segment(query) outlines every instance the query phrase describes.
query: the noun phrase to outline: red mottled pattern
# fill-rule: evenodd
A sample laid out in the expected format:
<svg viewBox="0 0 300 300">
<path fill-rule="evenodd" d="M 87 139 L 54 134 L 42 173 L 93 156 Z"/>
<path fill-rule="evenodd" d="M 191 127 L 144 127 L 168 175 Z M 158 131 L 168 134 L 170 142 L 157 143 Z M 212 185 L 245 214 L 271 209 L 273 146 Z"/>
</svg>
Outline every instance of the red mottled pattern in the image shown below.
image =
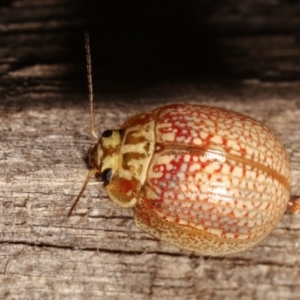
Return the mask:
<svg viewBox="0 0 300 300">
<path fill-rule="evenodd" d="M 251 118 L 235 112 L 219 108 L 207 106 L 198 106 L 178 104 L 156 109 L 159 114 L 156 130 L 156 143 L 178 143 L 185 146 L 195 146 L 204 149 L 210 149 L 219 150 L 228 154 L 234 154 L 255 161 L 262 163 L 289 180 L 290 176 L 289 164 L 287 164 L 287 157 L 285 151 L 280 142 L 270 129 L 261 123 Z"/>
<path fill-rule="evenodd" d="M 168 221 L 204 230 L 222 237 L 236 239 L 247 239 L 264 235 L 274 228 L 285 211 L 289 197 L 289 187 L 290 175 L 288 159 L 282 146 L 273 133 L 264 125 L 248 117 L 226 110 L 204 106 L 182 105 L 173 105 L 153 110 L 157 117 L 156 130 L 156 137 L 157 149 L 149 167 L 147 181 L 144 186 L 146 201 L 159 216 Z"/>
</svg>

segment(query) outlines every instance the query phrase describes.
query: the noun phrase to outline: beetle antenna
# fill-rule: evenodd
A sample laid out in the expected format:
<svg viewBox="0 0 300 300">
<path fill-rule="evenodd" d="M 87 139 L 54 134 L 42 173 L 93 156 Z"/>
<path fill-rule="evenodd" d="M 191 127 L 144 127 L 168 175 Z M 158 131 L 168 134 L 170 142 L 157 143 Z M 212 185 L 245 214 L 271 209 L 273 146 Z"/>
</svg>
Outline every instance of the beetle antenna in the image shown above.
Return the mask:
<svg viewBox="0 0 300 300">
<path fill-rule="evenodd" d="M 94 95 L 93 91 L 92 72 L 91 56 L 90 47 L 90 41 L 89 34 L 87 31 L 85 34 L 85 47 L 86 53 L 87 71 L 88 91 L 89 104 L 90 114 L 90 129 L 91 135 L 97 139 L 98 141 L 98 136 L 95 131 L 94 121 L 93 106 L 93 101 Z"/>
<path fill-rule="evenodd" d="M 70 209 L 68 214 L 67 217 L 70 217 L 79 200 L 84 192 L 89 181 L 98 171 L 99 173 L 99 171 L 95 169 L 91 169 L 93 170 L 90 170 L 84 183 L 79 194 L 77 196 L 73 204 Z"/>
<path fill-rule="evenodd" d="M 85 46 L 86 54 L 87 70 L 88 92 L 89 105 L 90 119 L 90 132 L 92 136 L 98 140 L 98 136 L 95 131 L 94 119 L 93 108 L 93 101 L 94 95 L 93 91 L 92 72 L 91 56 L 90 47 L 90 41 L 88 32 L 86 32 L 85 35 Z M 70 217 L 72 213 L 78 202 L 82 196 L 90 179 L 99 171 L 95 169 L 91 169 L 93 170 L 90 170 L 84 183 L 82 187 L 73 204 L 70 209 L 68 214 L 67 217 Z"/>
</svg>

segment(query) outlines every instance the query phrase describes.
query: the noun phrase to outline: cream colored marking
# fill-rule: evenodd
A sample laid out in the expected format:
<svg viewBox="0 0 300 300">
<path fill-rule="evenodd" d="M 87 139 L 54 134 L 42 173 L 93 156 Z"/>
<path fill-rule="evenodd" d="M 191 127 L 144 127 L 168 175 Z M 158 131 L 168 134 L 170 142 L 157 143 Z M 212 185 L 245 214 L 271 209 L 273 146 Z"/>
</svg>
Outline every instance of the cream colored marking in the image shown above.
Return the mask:
<svg viewBox="0 0 300 300">
<path fill-rule="evenodd" d="M 187 195 L 187 199 L 188 197 L 191 201 L 195 201 L 198 200 L 198 192 L 188 192 Z"/>
<path fill-rule="evenodd" d="M 261 199 L 259 200 L 254 200 L 253 202 L 254 206 L 256 209 L 260 207 L 261 203 Z"/>
<path fill-rule="evenodd" d="M 272 166 L 275 162 L 274 161 L 271 157 L 267 157 L 266 162 L 267 165 Z"/>
<path fill-rule="evenodd" d="M 195 210 L 191 210 L 190 213 L 191 216 L 194 217 L 198 214 L 197 213 Z"/>
<path fill-rule="evenodd" d="M 174 155 L 162 154 L 160 155 L 156 155 L 154 161 L 155 165 L 161 165 L 172 166 L 171 162 L 173 161 L 175 157 Z"/>
<path fill-rule="evenodd" d="M 204 230 L 204 229 L 203 225 L 199 224 L 200 225 L 196 225 L 195 227 L 200 230 Z"/>
<path fill-rule="evenodd" d="M 200 173 L 196 173 L 195 180 L 195 182 L 198 182 L 202 184 L 199 187 L 200 191 L 203 193 L 208 192 L 208 184 L 207 186 L 208 179 L 206 174 L 203 174 L 199 172 Z"/>
<path fill-rule="evenodd" d="M 117 151 L 118 151 L 121 140 L 119 131 L 113 131 L 112 137 L 103 139 L 103 138 L 100 139 L 97 145 L 93 146 L 96 148 L 92 148 L 91 152 L 95 151 L 96 149 L 97 159 L 96 163 L 98 167 L 101 167 L 101 173 L 102 171 L 108 168 L 112 168 L 115 173 L 118 168 L 118 158 Z M 108 149 L 112 150 L 112 151 L 111 155 L 104 156 L 106 152 L 102 149 L 108 150 Z M 90 161 L 91 159 L 91 153 L 90 155 Z"/>
<path fill-rule="evenodd" d="M 156 186 L 155 189 L 155 191 L 158 195 L 162 195 L 162 189 L 160 189 L 160 188 Z"/>
<path fill-rule="evenodd" d="M 153 189 L 149 186 L 147 186 L 146 193 L 146 197 L 149 199 L 157 199 L 157 195 Z"/>
<path fill-rule="evenodd" d="M 225 175 L 229 175 L 230 173 L 230 169 L 229 165 L 225 164 L 222 166 L 222 174 Z"/>
<path fill-rule="evenodd" d="M 176 208 L 176 211 L 180 211 L 181 210 L 180 201 L 179 202 L 177 198 L 173 203 L 173 204 Z"/>
<path fill-rule="evenodd" d="M 192 205 L 192 203 L 190 202 L 183 202 L 182 205 L 182 207 L 186 208 L 185 209 L 185 213 L 188 214 L 190 213 L 190 209 Z"/>
<path fill-rule="evenodd" d="M 216 135 L 212 137 L 211 140 L 213 142 L 217 144 L 222 144 L 222 138 L 218 135 Z"/>
<path fill-rule="evenodd" d="M 179 170 L 180 172 L 184 172 L 185 173 L 187 169 L 188 166 L 187 163 L 182 163 L 182 165 L 181 165 Z"/>
<path fill-rule="evenodd" d="M 121 202 L 117 200 L 119 199 L 115 199 L 112 195 L 111 196 L 109 192 L 108 195 L 110 199 L 121 207 L 124 208 L 131 208 L 135 206 L 138 201 L 139 200 L 134 197 L 131 197 L 133 198 L 129 200 L 131 201 L 125 202 Z"/>
<path fill-rule="evenodd" d="M 109 168 L 112 168 L 115 173 L 117 170 L 117 165 L 116 160 L 117 162 L 117 158 L 115 154 L 115 153 L 112 155 L 108 155 L 102 160 L 102 164 L 101 165 L 102 171 Z"/>
<path fill-rule="evenodd" d="M 165 181 L 158 181 L 158 185 L 161 187 L 166 188 L 167 186 L 167 182 Z"/>
<path fill-rule="evenodd" d="M 220 229 L 212 228 L 208 228 L 207 231 L 215 235 L 220 236 L 222 235 L 222 231 Z"/>
<path fill-rule="evenodd" d="M 256 190 L 257 188 L 257 191 L 261 193 L 265 191 L 265 186 L 263 185 L 257 185 Z"/>
<path fill-rule="evenodd" d="M 183 194 L 179 193 L 178 195 L 177 193 L 177 199 L 181 201 L 185 200 L 185 196 Z"/>
<path fill-rule="evenodd" d="M 186 179 L 185 174 L 181 172 L 180 171 L 177 175 L 178 179 L 181 181 L 187 180 Z"/>
<path fill-rule="evenodd" d="M 207 221 L 204 221 L 204 226 L 206 227 L 206 231 L 207 229 L 212 227 L 212 222 L 208 221 L 210 220 L 205 220 Z"/>
<path fill-rule="evenodd" d="M 184 157 L 184 162 L 186 162 L 186 163 L 190 161 L 191 157 L 191 155 L 189 154 L 185 154 Z"/>
<path fill-rule="evenodd" d="M 128 180 L 132 180 L 134 178 L 139 181 L 140 181 L 141 185 L 144 183 L 147 177 L 147 173 L 149 164 L 154 152 L 155 145 L 154 136 L 154 121 L 152 121 L 147 124 L 142 126 L 138 125 L 127 128 L 124 135 L 120 149 L 120 162 L 117 175 Z M 144 154 L 145 157 L 140 159 L 133 159 L 126 164 L 130 166 L 130 170 L 126 170 L 122 168 L 123 160 L 123 156 L 128 153 L 129 154 L 133 153 Z M 141 138 L 142 142 L 139 143 L 129 144 L 128 143 L 124 144 L 126 142 L 129 135 L 131 135 L 136 138 Z M 148 146 L 148 152 L 146 150 Z"/>
<path fill-rule="evenodd" d="M 180 191 L 185 192 L 187 191 L 187 187 L 185 183 L 181 183 L 183 184 L 180 184 L 179 189 Z"/>
<path fill-rule="evenodd" d="M 267 201 L 263 201 L 263 203 L 262 201 L 259 207 L 261 210 L 265 210 L 266 208 L 269 203 Z"/>
<path fill-rule="evenodd" d="M 230 233 L 226 233 L 224 234 L 226 238 L 233 239 L 235 237 L 234 234 Z"/>
<path fill-rule="evenodd" d="M 191 130 L 190 132 L 190 136 L 194 138 L 197 138 L 199 135 L 199 133 L 194 130 Z M 202 137 L 202 134 L 201 136 L 202 133 L 200 133 L 200 137 Z M 203 134 L 205 134 L 204 131 Z M 206 135 L 207 137 L 207 134 Z"/>
<path fill-rule="evenodd" d="M 121 153 L 123 154 L 128 153 L 136 153 L 143 154 L 147 155 L 148 154 L 145 150 L 145 146 L 147 146 L 148 141 L 144 141 L 144 142 L 137 144 L 128 144 L 122 145 Z"/>
<path fill-rule="evenodd" d="M 245 201 L 240 200 L 242 201 L 237 200 L 235 204 L 235 208 L 240 209 L 244 209 L 244 207 Z"/>
<path fill-rule="evenodd" d="M 233 209 L 233 211 L 232 211 L 234 215 L 238 218 L 243 218 L 245 216 L 245 212 L 243 212 L 238 209 Z"/>
<path fill-rule="evenodd" d="M 215 195 L 213 199 L 212 197 L 209 201 L 211 203 L 217 203 L 221 201 L 225 201 L 227 202 L 231 201 L 234 195 L 233 194 L 231 190 L 229 190 L 227 185 L 226 184 L 214 182 L 215 183 L 211 183 L 211 187 L 210 185 L 209 190 L 213 196 L 214 195 Z"/>
<path fill-rule="evenodd" d="M 194 138 L 193 141 L 194 144 L 197 145 L 202 145 L 202 140 L 199 138 Z"/>
<path fill-rule="evenodd" d="M 189 171 L 192 173 L 196 171 L 201 169 L 201 168 L 200 164 L 196 163 L 192 164 L 189 168 Z"/>
<path fill-rule="evenodd" d="M 199 161 L 199 160 L 198 156 L 193 156 L 193 161 L 195 162 Z"/>
<path fill-rule="evenodd" d="M 189 190 L 193 192 L 198 192 L 198 186 L 194 183 L 196 182 L 189 182 L 187 187 L 188 187 Z"/>
<path fill-rule="evenodd" d="M 185 138 L 184 136 L 179 136 L 181 137 L 177 137 L 176 140 L 178 142 L 182 142 L 186 139 Z"/>
<path fill-rule="evenodd" d="M 184 115 L 184 119 L 191 128 L 193 126 L 195 121 L 196 121 L 195 117 L 190 116 L 186 115 Z"/>
<path fill-rule="evenodd" d="M 168 206 L 171 204 L 171 200 L 169 198 L 168 200 L 168 195 L 169 194 L 165 193 L 167 195 L 164 195 L 164 199 L 165 199 L 164 203 L 167 207 Z"/>
<path fill-rule="evenodd" d="M 258 151 L 256 151 L 257 156 L 259 160 L 264 161 L 266 159 L 266 155 L 262 152 Z"/>
<path fill-rule="evenodd" d="M 235 150 L 238 151 L 240 150 L 240 146 L 239 145 L 236 141 L 232 140 L 228 140 L 227 146 L 230 147 Z"/>
<path fill-rule="evenodd" d="M 199 156 L 200 163 L 201 162 L 205 163 L 210 160 L 209 159 L 209 158 L 205 156 Z"/>
<path fill-rule="evenodd" d="M 177 183 L 176 185 L 175 181 L 171 181 L 169 184 L 169 188 L 171 189 L 175 189 L 177 187 Z M 170 174 L 170 176 L 171 176 L 171 175 Z"/>
<path fill-rule="evenodd" d="M 241 167 L 235 166 L 232 172 L 232 174 L 233 176 L 242 178 L 243 174 L 243 169 Z"/>
<path fill-rule="evenodd" d="M 209 164 L 211 165 L 207 165 L 204 169 L 205 172 L 209 174 L 215 174 L 215 171 L 220 169 L 220 165 L 218 164 Z"/>
<path fill-rule="evenodd" d="M 160 136 L 159 140 L 168 141 L 172 142 L 173 141 L 175 140 L 175 133 L 173 132 L 169 132 L 171 133 L 162 133 Z"/>
<path fill-rule="evenodd" d="M 168 164 L 165 166 L 167 171 L 169 172 L 174 169 L 174 166 L 173 165 L 169 163 L 170 164 Z"/>
<path fill-rule="evenodd" d="M 169 173 L 166 174 L 166 179 L 169 180 L 171 179 L 171 174 Z"/>
<path fill-rule="evenodd" d="M 218 220 L 218 216 L 214 214 L 213 213 L 210 217 L 212 221 L 217 221 Z"/>
<path fill-rule="evenodd" d="M 253 210 L 249 212 L 248 217 L 250 219 L 255 218 L 253 217 L 257 217 L 257 211 L 255 210 Z M 267 212 L 264 212 L 265 215 Z"/>
<path fill-rule="evenodd" d="M 175 194 L 173 192 L 169 192 L 169 198 L 175 199 Z"/>
<path fill-rule="evenodd" d="M 212 160 L 216 160 L 220 163 L 222 164 L 226 162 L 226 154 L 217 152 L 214 152 L 209 150 L 205 152 L 204 155 L 207 159 Z"/>
<path fill-rule="evenodd" d="M 201 206 L 201 207 L 203 211 L 207 211 L 213 208 L 214 208 L 214 204 L 207 203 L 203 203 Z"/>
<path fill-rule="evenodd" d="M 163 175 L 163 173 L 161 172 L 150 170 L 149 171 L 149 177 L 153 179 L 157 178 L 161 178 Z"/>
<path fill-rule="evenodd" d="M 183 225 L 187 225 L 187 221 L 186 220 L 182 220 L 182 218 L 179 223 L 179 224 Z"/>
<path fill-rule="evenodd" d="M 243 179 L 240 183 L 240 188 L 242 189 L 246 189 L 247 187 L 247 182 L 244 180 Z"/>
<path fill-rule="evenodd" d="M 208 128 L 214 128 L 215 126 L 215 122 L 212 121 L 208 119 L 207 120 L 206 118 L 205 123 Z M 207 118 L 207 117 L 208 116 L 204 117 Z"/>
<path fill-rule="evenodd" d="M 246 171 L 246 176 L 245 176 L 247 179 L 256 180 L 257 175 L 257 171 L 249 170 Z"/>
<path fill-rule="evenodd" d="M 112 148 L 117 148 L 119 146 L 120 142 L 120 133 L 117 131 L 113 131 L 113 136 L 110 138 L 108 138 L 102 139 L 102 142 L 103 148 L 107 149 Z"/>
<path fill-rule="evenodd" d="M 264 182 L 266 179 L 265 175 L 262 174 L 257 177 L 257 181 L 262 182 Z"/>
<path fill-rule="evenodd" d="M 237 238 L 243 240 L 249 239 L 250 235 L 246 234 L 239 234 Z"/>
</svg>

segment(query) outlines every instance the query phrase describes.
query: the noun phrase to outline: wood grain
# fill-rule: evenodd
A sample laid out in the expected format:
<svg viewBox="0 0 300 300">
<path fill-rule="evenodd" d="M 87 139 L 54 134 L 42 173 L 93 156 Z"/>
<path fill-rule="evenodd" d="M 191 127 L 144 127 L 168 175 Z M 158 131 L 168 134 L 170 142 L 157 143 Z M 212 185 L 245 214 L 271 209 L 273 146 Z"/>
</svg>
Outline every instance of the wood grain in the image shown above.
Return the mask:
<svg viewBox="0 0 300 300">
<path fill-rule="evenodd" d="M 116 8 L 93 1 L 88 6 L 82 1 L 75 2 L 54 0 L 43 1 L 21 0 L 3 2 L 0 7 L 0 279 L 0 299 L 147 299 L 156 300 L 175 299 L 298 299 L 300 292 L 300 215 L 285 214 L 279 225 L 267 239 L 252 250 L 222 258 L 200 257 L 165 244 L 138 230 L 133 223 L 131 211 L 117 208 L 106 196 L 99 181 L 92 180 L 71 218 L 66 216 L 87 175 L 86 152 L 94 140 L 90 137 L 83 35 L 86 29 L 90 30 L 96 91 L 95 108 L 97 129 L 99 133 L 108 128 L 118 128 L 126 118 L 139 111 L 170 103 L 192 103 L 213 105 L 242 112 L 267 124 L 280 138 L 290 155 L 293 179 L 292 195 L 300 195 L 300 47 L 298 36 L 300 5 L 293 1 L 266 1 L 257 3 L 229 1 L 214 6 L 205 1 L 180 1 L 172 6 L 166 1 L 157 6 L 117 3 Z"/>
</svg>

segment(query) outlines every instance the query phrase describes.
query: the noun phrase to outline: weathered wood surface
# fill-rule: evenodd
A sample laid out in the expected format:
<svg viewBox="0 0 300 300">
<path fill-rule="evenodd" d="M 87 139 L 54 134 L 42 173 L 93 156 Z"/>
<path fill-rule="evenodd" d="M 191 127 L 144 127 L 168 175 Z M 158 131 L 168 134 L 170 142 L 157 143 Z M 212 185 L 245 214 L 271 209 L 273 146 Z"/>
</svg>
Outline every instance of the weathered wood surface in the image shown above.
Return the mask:
<svg viewBox="0 0 300 300">
<path fill-rule="evenodd" d="M 82 34 L 86 28 L 92 32 L 92 48 L 95 74 L 97 78 L 95 112 L 99 132 L 105 129 L 118 127 L 129 116 L 138 111 L 173 102 L 206 104 L 219 106 L 245 113 L 269 125 L 281 139 L 290 155 L 293 179 L 292 194 L 300 196 L 300 82 L 299 5 L 294 1 L 265 1 L 254 4 L 229 1 L 210 5 L 205 1 L 165 2 L 152 7 L 136 3 L 127 7 L 123 0 L 114 7 L 90 2 L 87 8 L 83 2 L 51 0 L 46 1 L 21 0 L 17 1 L 3 1 L 0 5 L 0 254 L 0 299 L 160 299 L 300 299 L 300 217 L 286 214 L 275 231 L 262 243 L 250 251 L 222 258 L 200 257 L 165 244 L 138 230 L 133 223 L 131 211 L 120 209 L 108 200 L 97 180 L 91 182 L 72 217 L 66 218 L 67 213 L 87 174 L 85 153 L 93 141 L 89 134 L 89 117 L 87 113 L 85 66 Z"/>
</svg>

